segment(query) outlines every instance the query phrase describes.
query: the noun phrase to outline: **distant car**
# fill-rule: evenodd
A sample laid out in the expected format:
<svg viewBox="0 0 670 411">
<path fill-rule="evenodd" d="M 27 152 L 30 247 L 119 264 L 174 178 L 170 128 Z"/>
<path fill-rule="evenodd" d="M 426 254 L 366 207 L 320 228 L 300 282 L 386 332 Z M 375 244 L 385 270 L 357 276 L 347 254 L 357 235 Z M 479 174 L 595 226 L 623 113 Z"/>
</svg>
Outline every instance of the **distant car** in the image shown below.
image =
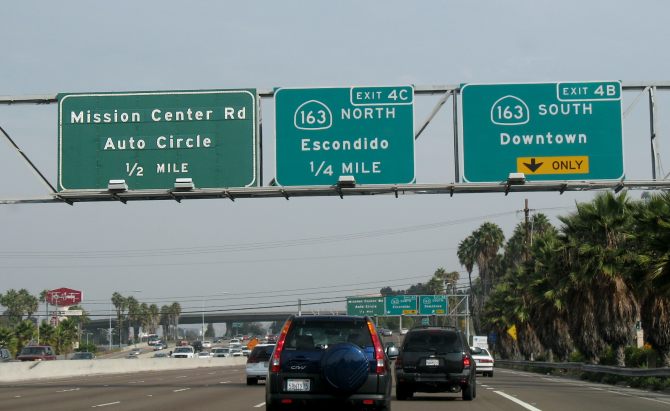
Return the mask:
<svg viewBox="0 0 670 411">
<path fill-rule="evenodd" d="M 155 354 L 154 352 L 153 358 L 167 358 L 169 357 L 167 353 L 163 352 L 156 352 Z"/>
<path fill-rule="evenodd" d="M 415 392 L 446 392 L 455 393 L 460 391 L 463 400 L 470 401 L 476 397 L 476 364 L 473 358 L 465 335 L 455 327 L 418 327 L 409 331 L 405 337 L 395 364 L 396 398 L 401 401 L 411 398 Z"/>
<path fill-rule="evenodd" d="M 196 358 L 201 359 L 213 358 L 210 352 L 208 351 L 201 351 L 197 354 Z"/>
<path fill-rule="evenodd" d="M 162 350 L 166 348 L 167 348 L 167 343 L 164 341 L 156 341 L 153 346 L 153 350 L 156 351 Z"/>
<path fill-rule="evenodd" d="M 72 357 L 71 360 L 90 360 L 95 359 L 95 355 L 93 353 L 89 352 L 75 352 Z"/>
<path fill-rule="evenodd" d="M 10 351 L 6 348 L 0 348 L 0 362 L 7 362 L 12 360 Z"/>
<path fill-rule="evenodd" d="M 275 346 L 275 344 L 258 344 L 253 349 L 247 359 L 246 369 L 247 385 L 253 385 L 257 384 L 259 380 L 265 380 L 268 372 L 268 364 Z"/>
<path fill-rule="evenodd" d="M 488 376 L 493 378 L 493 371 L 495 362 L 489 351 L 483 348 L 477 347 L 471 347 L 472 358 L 475 360 L 476 366 L 476 372 L 481 373 L 484 377 Z"/>
<path fill-rule="evenodd" d="M 55 352 L 51 346 L 42 346 L 36 345 L 34 346 L 27 346 L 23 348 L 17 357 L 17 360 L 24 361 L 35 361 L 56 360 Z"/>
<path fill-rule="evenodd" d="M 202 341 L 202 347 L 205 348 L 211 348 L 212 346 L 212 342 L 210 341 Z"/>
<path fill-rule="evenodd" d="M 176 347 L 172 354 L 172 358 L 194 358 L 195 354 L 195 352 L 194 347 L 190 346 L 178 346 L 180 347 Z"/>
<path fill-rule="evenodd" d="M 129 352 L 128 356 L 138 356 L 142 353 L 142 349 L 138 348 L 134 348 Z"/>
<path fill-rule="evenodd" d="M 229 341 L 229 347 L 237 347 L 241 346 L 241 342 L 239 339 L 235 338 L 234 338 Z"/>
<path fill-rule="evenodd" d="M 201 341 L 194 341 L 191 345 L 193 348 L 195 352 L 197 352 L 202 351 L 203 347 L 203 345 Z"/>
<path fill-rule="evenodd" d="M 407 334 L 408 330 L 407 328 L 400 328 L 400 335 L 404 335 Z"/>
<path fill-rule="evenodd" d="M 242 355 L 246 357 L 247 357 L 251 354 L 252 350 L 246 347 L 247 346 L 243 346 L 241 347 Z"/>
<path fill-rule="evenodd" d="M 380 334 L 383 336 L 392 336 L 392 331 L 390 329 L 382 328 L 380 330 Z"/>
<path fill-rule="evenodd" d="M 232 357 L 242 357 L 243 355 L 242 349 L 238 347 L 236 348 L 231 348 L 230 351 Z"/>
<path fill-rule="evenodd" d="M 219 347 L 217 348 L 212 348 L 211 353 L 212 357 L 229 357 L 232 355 L 231 350 L 230 348 Z"/>
</svg>

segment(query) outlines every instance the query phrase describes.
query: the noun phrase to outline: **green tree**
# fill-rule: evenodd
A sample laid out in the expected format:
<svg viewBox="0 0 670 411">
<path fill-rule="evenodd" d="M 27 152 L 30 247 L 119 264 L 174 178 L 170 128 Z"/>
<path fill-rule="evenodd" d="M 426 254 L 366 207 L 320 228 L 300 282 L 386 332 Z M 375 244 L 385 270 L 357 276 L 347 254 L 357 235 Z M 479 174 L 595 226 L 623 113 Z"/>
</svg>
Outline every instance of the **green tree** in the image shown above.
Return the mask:
<svg viewBox="0 0 670 411">
<path fill-rule="evenodd" d="M 66 354 L 72 352 L 73 343 L 77 337 L 77 325 L 68 318 L 60 322 L 55 329 L 54 336 L 54 343 L 53 345 L 57 354 Z"/>
<path fill-rule="evenodd" d="M 647 201 L 641 202 L 635 207 L 635 218 L 636 224 L 630 234 L 632 242 L 639 245 L 639 252 L 636 263 L 637 283 L 637 293 L 641 301 L 640 314 L 642 325 L 646 338 L 657 351 L 662 359 L 663 365 L 670 368 L 670 193 L 651 196 Z"/>
<path fill-rule="evenodd" d="M 20 351 L 23 347 L 27 345 L 33 340 L 36 335 L 36 328 L 32 321 L 24 320 L 17 325 L 14 330 L 15 336 L 17 340 L 17 350 Z"/>
<path fill-rule="evenodd" d="M 5 327 L 0 327 L 0 347 L 8 348 L 14 357 L 17 353 L 18 341 L 13 330 L 9 328 Z"/>
<path fill-rule="evenodd" d="M 119 337 L 119 343 L 123 342 L 122 338 L 123 320 L 128 306 L 127 303 L 127 299 L 117 292 L 114 292 L 111 299 L 112 303 L 115 307 L 117 320 L 117 334 Z"/>
<path fill-rule="evenodd" d="M 570 309 L 568 317 L 573 339 L 582 353 L 587 354 L 584 350 L 589 351 L 591 359 L 597 361 L 605 344 L 611 345 L 616 353 L 616 361 L 619 366 L 625 366 L 625 346 L 630 343 L 634 334 L 634 325 L 639 313 L 639 306 L 631 285 L 632 281 L 631 264 L 634 258 L 625 239 L 625 233 L 630 231 L 632 224 L 632 206 L 625 191 L 617 196 L 609 192 L 597 195 L 592 202 L 577 204 L 577 211 L 566 217 L 559 218 L 564 225 L 561 230 L 567 248 L 568 266 L 572 280 L 569 302 Z"/>
</svg>

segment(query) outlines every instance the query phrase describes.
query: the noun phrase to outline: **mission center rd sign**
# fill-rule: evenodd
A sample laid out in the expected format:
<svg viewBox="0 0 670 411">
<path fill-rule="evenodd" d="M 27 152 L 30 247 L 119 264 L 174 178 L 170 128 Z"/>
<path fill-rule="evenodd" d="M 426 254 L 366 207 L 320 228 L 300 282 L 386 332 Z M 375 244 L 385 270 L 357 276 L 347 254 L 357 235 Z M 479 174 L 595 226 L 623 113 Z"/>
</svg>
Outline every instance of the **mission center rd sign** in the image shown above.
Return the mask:
<svg viewBox="0 0 670 411">
<path fill-rule="evenodd" d="M 526 83 L 518 84 L 468 84 L 462 87 L 464 182 L 498 182 L 507 180 L 509 173 L 524 173 L 526 180 L 612 180 L 624 178 L 621 96 L 621 83 L 617 81 L 593 82 Z"/>
<path fill-rule="evenodd" d="M 59 94 L 59 151 L 58 190 L 107 189 L 109 180 L 125 180 L 130 190 L 143 189 L 173 189 L 177 178 L 191 178 L 196 188 L 218 188 L 251 186 L 256 183 L 258 150 L 257 143 L 257 98 L 255 89 L 221 90 L 72 94 Z"/>
</svg>

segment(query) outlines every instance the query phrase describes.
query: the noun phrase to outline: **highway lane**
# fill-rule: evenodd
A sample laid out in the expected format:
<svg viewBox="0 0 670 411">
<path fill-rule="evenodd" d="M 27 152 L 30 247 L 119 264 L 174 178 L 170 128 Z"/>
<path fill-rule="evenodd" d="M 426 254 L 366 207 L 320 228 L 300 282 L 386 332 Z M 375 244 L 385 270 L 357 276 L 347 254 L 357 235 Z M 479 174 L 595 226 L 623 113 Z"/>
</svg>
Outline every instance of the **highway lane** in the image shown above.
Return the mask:
<svg viewBox="0 0 670 411">
<path fill-rule="evenodd" d="M 227 367 L 99 376 L 20 383 L 0 386 L 0 410 L 90 410 L 94 409 L 117 410 L 202 410 L 251 411 L 264 409 L 264 386 L 247 386 L 243 366 Z M 478 378 L 477 398 L 471 402 L 462 401 L 459 394 L 417 394 L 414 399 L 407 401 L 393 401 L 392 407 L 394 411 L 426 411 L 438 409 L 482 411 L 487 410 L 509 411 L 620 410 L 670 410 L 670 395 L 589 383 L 573 380 L 507 370 L 497 369 L 494 378 Z"/>
</svg>

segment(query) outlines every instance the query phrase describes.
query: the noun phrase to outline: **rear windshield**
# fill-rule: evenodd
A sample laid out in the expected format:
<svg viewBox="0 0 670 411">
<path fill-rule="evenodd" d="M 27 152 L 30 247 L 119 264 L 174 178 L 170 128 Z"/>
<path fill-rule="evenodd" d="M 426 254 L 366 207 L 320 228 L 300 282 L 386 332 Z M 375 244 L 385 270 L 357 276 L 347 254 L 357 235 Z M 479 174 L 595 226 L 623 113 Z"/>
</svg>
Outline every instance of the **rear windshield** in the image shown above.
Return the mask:
<svg viewBox="0 0 670 411">
<path fill-rule="evenodd" d="M 177 347 L 174 352 L 177 353 L 188 353 L 193 352 L 193 349 L 189 347 Z"/>
<path fill-rule="evenodd" d="M 407 335 L 406 340 L 404 344 L 403 351 L 408 352 L 441 352 L 445 353 L 456 352 L 460 352 L 461 350 L 460 344 L 458 338 L 458 334 L 454 332 L 432 331 L 420 331 L 418 332 L 412 332 Z"/>
<path fill-rule="evenodd" d="M 333 344 L 349 342 L 357 345 L 362 348 L 373 346 L 373 344 L 367 324 L 364 320 L 349 321 L 321 320 L 312 320 L 308 321 L 300 321 L 294 322 L 286 337 L 285 349 L 290 350 L 314 350 L 325 349 Z"/>
<path fill-rule="evenodd" d="M 271 356 L 274 349 L 274 345 L 271 346 L 255 347 L 251 353 L 250 356 L 251 359 L 257 359 L 261 361 L 265 361 L 269 360 Z"/>
</svg>

